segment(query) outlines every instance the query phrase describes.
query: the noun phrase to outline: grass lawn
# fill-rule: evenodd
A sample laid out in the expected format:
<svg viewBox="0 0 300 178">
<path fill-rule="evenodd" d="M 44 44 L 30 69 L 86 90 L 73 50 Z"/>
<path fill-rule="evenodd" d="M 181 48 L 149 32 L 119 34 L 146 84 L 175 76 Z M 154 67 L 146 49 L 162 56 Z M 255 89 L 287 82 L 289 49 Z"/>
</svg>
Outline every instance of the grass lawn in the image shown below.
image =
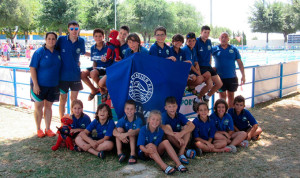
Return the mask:
<svg viewBox="0 0 300 178">
<path fill-rule="evenodd" d="M 281 99 L 278 99 L 258 105 L 251 109 L 251 113 L 255 116 L 263 130 L 263 133 L 260 140 L 256 142 L 250 142 L 249 149 L 238 148 L 237 154 L 225 153 L 209 153 L 191 160 L 188 166 L 189 171 L 184 174 L 177 172 L 173 175 L 176 177 L 246 177 L 300 177 L 300 92 Z M 83 176 L 92 177 L 116 177 L 133 176 L 132 174 L 119 173 L 127 164 L 119 164 L 117 160 L 115 151 L 108 153 L 104 161 L 88 153 L 81 153 L 73 152 L 61 147 L 58 151 L 54 152 L 50 149 L 56 142 L 56 138 L 37 138 L 35 134 L 35 125 L 32 111 L 0 103 L 0 177 L 79 177 Z M 161 177 L 166 175 L 158 168 L 154 161 L 145 161 L 138 160 L 138 162 L 157 170 L 156 177 Z M 54 118 L 52 124 L 53 131 L 56 131 L 55 126 L 59 125 L 58 119 Z M 175 165 L 165 155 L 164 160 L 171 165 Z M 138 177 L 138 173 L 133 174 Z"/>
</svg>

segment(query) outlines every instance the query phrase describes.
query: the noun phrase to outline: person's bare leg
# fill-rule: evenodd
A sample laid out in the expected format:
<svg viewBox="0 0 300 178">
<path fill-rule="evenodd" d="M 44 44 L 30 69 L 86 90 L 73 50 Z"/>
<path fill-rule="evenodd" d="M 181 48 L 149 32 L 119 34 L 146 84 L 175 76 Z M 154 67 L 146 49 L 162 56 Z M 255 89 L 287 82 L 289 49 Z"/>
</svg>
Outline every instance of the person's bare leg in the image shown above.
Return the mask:
<svg viewBox="0 0 300 178">
<path fill-rule="evenodd" d="M 91 82 L 88 77 L 90 74 L 90 72 L 88 71 L 82 71 L 81 74 L 81 80 L 91 89 L 91 93 L 94 94 L 95 94 L 97 90 L 96 86 L 95 88 L 94 86 Z"/>
<path fill-rule="evenodd" d="M 42 101 L 40 102 L 34 102 L 35 107 L 34 114 L 35 121 L 37 129 L 38 130 L 42 129 L 41 128 L 40 125 L 41 127 L 41 121 L 43 116 L 43 112 L 44 102 Z"/>
<path fill-rule="evenodd" d="M 67 93 L 64 94 L 60 94 L 60 98 L 59 109 L 59 114 L 61 119 L 64 115 L 65 111 L 65 107 L 67 100 L 67 96 L 68 98 Z"/>
<path fill-rule="evenodd" d="M 167 152 L 171 159 L 175 162 L 177 168 L 180 164 L 181 166 L 181 163 L 175 151 L 172 146 L 168 140 L 163 140 L 165 141 L 162 141 L 158 147 L 158 153 L 162 154 L 165 150 Z"/>
<path fill-rule="evenodd" d="M 210 77 L 205 83 L 207 84 L 201 89 L 201 90 L 198 96 L 199 100 L 200 99 L 213 87 L 213 83 Z"/>
<path fill-rule="evenodd" d="M 220 92 L 219 95 L 220 99 L 224 99 L 226 102 L 226 96 L 227 98 L 226 92 L 227 91 L 223 92 Z"/>
<path fill-rule="evenodd" d="M 229 108 L 232 108 L 233 107 L 234 99 L 234 92 L 227 91 L 228 103 Z"/>
<path fill-rule="evenodd" d="M 219 76 L 217 75 L 213 76 L 212 75 L 211 79 L 214 84 L 212 88 L 210 90 L 207 95 L 210 96 L 211 96 L 222 87 L 223 84 Z"/>
<path fill-rule="evenodd" d="M 237 146 L 240 145 L 241 142 L 247 138 L 247 133 L 243 131 L 237 131 L 239 132 L 234 132 L 231 136 L 232 140 L 230 144 L 231 145 Z"/>
<path fill-rule="evenodd" d="M 45 106 L 44 110 L 44 114 L 46 129 L 46 131 L 50 129 L 51 122 L 52 118 L 52 106 L 53 102 L 50 102 L 46 100 L 44 100 L 44 108 Z"/>
</svg>

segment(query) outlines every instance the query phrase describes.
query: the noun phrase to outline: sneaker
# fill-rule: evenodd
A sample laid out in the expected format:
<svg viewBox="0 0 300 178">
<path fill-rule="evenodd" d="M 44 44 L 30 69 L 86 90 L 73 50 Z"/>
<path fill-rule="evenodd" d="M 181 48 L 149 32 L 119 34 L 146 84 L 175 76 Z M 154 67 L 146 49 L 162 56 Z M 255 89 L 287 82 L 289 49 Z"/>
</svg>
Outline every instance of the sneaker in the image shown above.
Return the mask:
<svg viewBox="0 0 300 178">
<path fill-rule="evenodd" d="M 248 140 L 243 140 L 240 144 L 241 147 L 247 148 L 249 144 Z"/>
<path fill-rule="evenodd" d="M 37 135 L 40 139 L 41 138 L 45 136 L 44 132 L 40 129 L 37 131 Z"/>
<path fill-rule="evenodd" d="M 46 128 L 45 131 L 46 136 L 50 137 L 54 137 L 56 134 L 50 129 L 46 131 Z"/>
<path fill-rule="evenodd" d="M 197 113 L 198 107 L 199 106 L 197 101 L 196 100 L 197 97 L 193 99 L 193 111 Z"/>
<path fill-rule="evenodd" d="M 205 95 L 201 98 L 203 102 L 208 103 L 209 101 L 209 99 L 206 99 L 206 95 Z"/>
<path fill-rule="evenodd" d="M 231 149 L 230 152 L 232 153 L 236 153 L 237 152 L 237 148 L 233 145 L 229 145 L 225 147 L 226 149 L 226 147 Z"/>
</svg>

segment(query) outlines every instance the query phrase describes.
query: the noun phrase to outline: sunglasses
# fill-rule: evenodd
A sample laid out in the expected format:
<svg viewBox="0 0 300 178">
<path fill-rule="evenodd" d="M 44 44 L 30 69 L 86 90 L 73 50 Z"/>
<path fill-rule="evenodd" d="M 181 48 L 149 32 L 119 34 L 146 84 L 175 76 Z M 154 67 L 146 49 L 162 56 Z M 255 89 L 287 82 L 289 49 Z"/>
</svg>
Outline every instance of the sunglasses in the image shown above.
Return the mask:
<svg viewBox="0 0 300 178">
<path fill-rule="evenodd" d="M 79 27 L 74 27 L 76 28 L 70 27 L 72 28 L 68 28 L 72 31 L 74 30 L 77 31 L 79 30 Z"/>
</svg>

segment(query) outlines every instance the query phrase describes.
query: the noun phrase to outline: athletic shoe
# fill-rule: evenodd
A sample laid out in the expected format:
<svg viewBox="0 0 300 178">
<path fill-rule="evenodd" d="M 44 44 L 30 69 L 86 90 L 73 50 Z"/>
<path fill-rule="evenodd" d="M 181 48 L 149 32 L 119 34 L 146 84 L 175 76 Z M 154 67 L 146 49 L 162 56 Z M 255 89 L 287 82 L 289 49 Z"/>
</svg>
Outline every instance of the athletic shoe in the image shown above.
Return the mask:
<svg viewBox="0 0 300 178">
<path fill-rule="evenodd" d="M 247 148 L 249 144 L 248 140 L 243 140 L 240 144 L 241 147 Z"/>
<path fill-rule="evenodd" d="M 196 100 L 197 96 L 195 99 L 194 97 L 193 104 L 193 111 L 197 113 L 198 107 L 199 105 L 197 101 Z"/>
<path fill-rule="evenodd" d="M 233 145 L 227 145 L 229 146 L 225 146 L 231 148 L 231 152 L 230 150 L 231 153 L 236 153 L 237 152 L 237 148 Z"/>
<path fill-rule="evenodd" d="M 37 131 L 37 135 L 40 139 L 41 138 L 45 136 L 44 132 L 40 129 Z"/>
<path fill-rule="evenodd" d="M 209 101 L 209 99 L 205 99 L 207 98 L 205 96 L 207 95 L 205 95 L 201 98 L 203 102 L 208 103 Z"/>
<path fill-rule="evenodd" d="M 54 132 L 50 129 L 46 131 L 46 128 L 45 131 L 46 136 L 51 137 L 53 137 L 57 134 L 54 133 L 52 133 Z"/>
</svg>

